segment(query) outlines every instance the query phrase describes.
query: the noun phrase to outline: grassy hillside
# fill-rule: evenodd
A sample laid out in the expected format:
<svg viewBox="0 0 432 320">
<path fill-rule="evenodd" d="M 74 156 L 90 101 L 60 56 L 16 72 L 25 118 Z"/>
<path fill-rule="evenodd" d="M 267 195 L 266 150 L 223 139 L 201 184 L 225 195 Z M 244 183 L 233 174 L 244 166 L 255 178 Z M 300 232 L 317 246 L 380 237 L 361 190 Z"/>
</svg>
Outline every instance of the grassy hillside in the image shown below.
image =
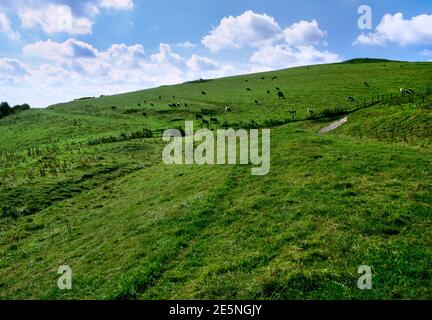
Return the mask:
<svg viewBox="0 0 432 320">
<path fill-rule="evenodd" d="M 432 85 L 432 63 L 381 62 L 322 65 L 163 87 L 121 95 L 81 100 L 10 116 L 0 121 L 0 298 L 61 299 L 221 299 L 272 299 L 431 298 L 432 230 L 432 211 L 431 96 L 423 92 Z M 271 172 L 265 177 L 251 176 L 249 166 L 165 166 L 161 160 L 162 141 L 158 136 L 162 129 L 182 127 L 185 120 L 194 120 L 197 114 L 219 118 L 219 122 L 234 127 L 249 127 L 254 120 L 258 126 L 272 128 Z M 346 125 L 326 135 L 316 133 L 337 118 L 322 117 L 324 111 L 336 109 L 350 118 Z M 357 288 L 357 268 L 365 263 L 374 269 L 374 290 L 362 291 Z M 57 268 L 63 264 L 71 265 L 74 274 L 72 291 L 57 290 Z M 409 99 L 400 96 L 399 88 L 413 88 L 417 94 Z M 149 139 L 139 134 L 143 129 L 152 130 L 155 136 Z M 289 110 L 297 110 L 297 121 L 291 121 Z M 314 108 L 315 117 L 308 120 L 308 107 Z M 181 108 L 169 108 L 170 103 L 181 103 Z M 279 100 L 277 87 L 287 98 Z M 354 96 L 354 102 L 346 102 L 346 95 Z M 375 105 L 378 96 L 387 100 Z M 227 105 L 233 112 L 224 112 Z"/>
</svg>

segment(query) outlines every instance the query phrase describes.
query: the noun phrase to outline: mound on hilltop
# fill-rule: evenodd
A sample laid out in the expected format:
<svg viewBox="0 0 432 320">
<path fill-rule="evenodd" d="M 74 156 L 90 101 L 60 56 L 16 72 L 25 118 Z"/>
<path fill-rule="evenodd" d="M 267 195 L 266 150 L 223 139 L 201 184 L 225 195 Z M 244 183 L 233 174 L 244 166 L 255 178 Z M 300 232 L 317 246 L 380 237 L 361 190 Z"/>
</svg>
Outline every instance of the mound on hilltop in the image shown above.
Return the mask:
<svg viewBox="0 0 432 320">
<path fill-rule="evenodd" d="M 354 58 L 356 59 L 352 59 L 342 62 L 344 64 L 354 64 L 371 63 L 375 63 L 392 62 L 400 62 L 402 61 L 390 60 L 386 59 L 368 58 Z"/>
</svg>

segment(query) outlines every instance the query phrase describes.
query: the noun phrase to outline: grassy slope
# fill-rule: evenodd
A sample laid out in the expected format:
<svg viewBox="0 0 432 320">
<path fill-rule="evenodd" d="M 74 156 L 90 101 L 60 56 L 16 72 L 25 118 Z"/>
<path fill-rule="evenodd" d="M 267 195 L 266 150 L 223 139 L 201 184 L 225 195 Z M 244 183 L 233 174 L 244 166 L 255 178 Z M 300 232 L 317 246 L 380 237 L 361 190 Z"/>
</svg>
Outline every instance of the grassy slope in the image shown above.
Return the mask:
<svg viewBox="0 0 432 320">
<path fill-rule="evenodd" d="M 290 69 L 267 73 L 219 79 L 207 82 L 163 87 L 121 95 L 105 97 L 99 99 L 85 100 L 54 106 L 46 110 L 35 110 L 6 118 L 0 121 L 0 144 L 3 149 L 16 149 L 16 141 L 20 141 L 20 147 L 30 147 L 34 145 L 56 143 L 63 144 L 70 141 L 84 140 L 90 137 L 101 136 L 114 133 L 131 132 L 144 127 L 153 129 L 168 128 L 181 125 L 185 119 L 192 119 L 204 109 L 213 110 L 220 122 L 258 121 L 290 118 L 289 110 L 294 109 L 298 110 L 298 118 L 306 118 L 308 109 L 311 105 L 317 114 L 328 107 L 343 106 L 349 109 L 355 107 L 355 103 L 346 103 L 345 96 L 351 95 L 361 102 L 379 94 L 399 94 L 399 88 L 423 89 L 431 84 L 432 63 L 369 63 L 367 64 L 345 64 L 323 65 Z M 167 105 L 174 102 L 187 103 L 189 107 L 171 110 Z M 286 94 L 287 100 L 278 100 L 276 86 Z M 224 106 L 231 106 L 233 113 L 224 113 Z M 134 114 L 124 114 L 132 108 L 140 111 Z M 142 116 L 142 112 L 146 112 L 148 117 Z M 260 105 L 254 104 L 257 99 Z M 207 92 L 205 96 L 200 93 Z"/>
<path fill-rule="evenodd" d="M 397 93 L 399 87 L 419 89 L 431 84 L 432 64 L 378 63 L 379 64 L 330 65 L 291 69 L 272 73 L 221 79 L 199 84 L 187 84 L 92 100 L 78 101 L 44 110 L 35 110 L 0 120 L 0 130 L 2 191 L 0 197 L 3 211 L 0 224 L 0 298 L 7 298 L 325 298 L 431 298 L 432 231 L 431 226 L 432 199 L 430 110 L 407 105 L 399 107 L 377 106 L 352 114 L 347 125 L 328 135 L 318 136 L 315 131 L 327 124 L 321 121 L 292 123 L 272 129 L 272 165 L 270 175 L 263 177 L 252 177 L 248 167 L 238 166 L 164 166 L 160 159 L 162 145 L 158 139 L 138 140 L 92 146 L 72 146 L 71 143 L 145 128 L 156 129 L 181 125 L 175 119 L 191 119 L 203 109 L 214 109 L 218 118 L 232 122 L 288 118 L 290 109 L 297 108 L 300 117 L 305 117 L 307 106 L 312 105 L 317 112 L 328 107 L 346 103 L 343 98 L 349 94 L 359 99 L 368 98 L 373 94 Z M 57 266 L 67 263 L 74 270 L 74 289 L 68 293 L 56 290 Z M 374 267 L 374 290 L 366 292 L 356 289 L 357 267 L 363 263 Z M 170 110 L 165 104 L 178 101 L 190 105 L 179 110 Z M 289 99 L 280 102 L 272 88 L 278 85 Z M 28 147 L 41 147 L 40 155 L 29 154 Z M 233 113 L 222 113 L 225 104 L 232 107 Z M 140 109 L 140 113 L 128 115 L 125 110 Z M 154 102 L 155 106 L 144 105 L 143 99 Z M 22 153 L 10 153 L 15 149 L 23 149 Z"/>
</svg>

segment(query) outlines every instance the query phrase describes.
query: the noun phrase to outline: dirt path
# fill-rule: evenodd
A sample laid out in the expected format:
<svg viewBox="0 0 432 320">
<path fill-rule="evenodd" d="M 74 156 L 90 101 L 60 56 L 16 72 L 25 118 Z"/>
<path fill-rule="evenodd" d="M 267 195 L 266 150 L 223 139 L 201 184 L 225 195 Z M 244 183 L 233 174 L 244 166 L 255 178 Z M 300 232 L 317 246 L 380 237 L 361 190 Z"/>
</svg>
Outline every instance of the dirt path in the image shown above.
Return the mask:
<svg viewBox="0 0 432 320">
<path fill-rule="evenodd" d="M 320 130 L 320 131 L 318 132 L 322 134 L 327 133 L 336 129 L 348 121 L 348 117 L 344 117 L 344 118 L 338 121 L 331 124 L 331 125 Z"/>
</svg>

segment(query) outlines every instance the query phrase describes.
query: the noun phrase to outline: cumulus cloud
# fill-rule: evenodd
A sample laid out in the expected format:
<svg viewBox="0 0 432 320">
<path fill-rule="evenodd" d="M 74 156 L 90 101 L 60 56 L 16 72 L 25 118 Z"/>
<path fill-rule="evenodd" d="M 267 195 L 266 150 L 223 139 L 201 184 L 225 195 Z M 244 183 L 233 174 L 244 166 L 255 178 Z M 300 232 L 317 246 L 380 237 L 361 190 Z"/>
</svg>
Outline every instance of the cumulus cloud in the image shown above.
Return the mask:
<svg viewBox="0 0 432 320">
<path fill-rule="evenodd" d="M 381 46 L 389 44 L 397 44 L 401 46 L 416 45 L 425 45 L 432 44 L 432 15 L 423 14 L 413 17 L 409 20 L 405 19 L 402 13 L 393 14 L 386 14 L 381 21 L 374 32 L 359 35 L 354 44 L 359 45 L 379 45 Z"/>
<path fill-rule="evenodd" d="M 298 22 L 284 29 L 269 15 L 247 11 L 238 16 L 223 18 L 220 24 L 212 30 L 202 40 L 203 45 L 211 51 L 216 52 L 226 49 L 242 49 L 247 58 L 240 62 L 225 63 L 193 52 L 187 56 L 175 52 L 175 48 L 195 48 L 194 44 L 189 41 L 173 45 L 161 43 L 157 51 L 148 54 L 142 44 L 128 45 L 123 43 L 115 44 L 103 49 L 95 48 L 92 44 L 72 38 L 62 42 L 58 42 L 50 39 L 27 44 L 22 49 L 25 60 L 0 58 L 0 95 L 14 103 L 23 103 L 17 99 L 23 96 L 30 97 L 29 103 L 35 106 L 44 106 L 61 101 L 66 101 L 82 96 L 93 96 L 131 91 L 162 85 L 179 83 L 200 78 L 213 78 L 251 72 L 265 71 L 280 68 L 310 64 L 335 62 L 341 60 L 338 55 L 321 48 L 327 35 L 326 31 L 322 30 L 316 20 Z M 23 25 L 28 28 L 39 26 L 48 34 L 56 33 L 85 34 L 90 33 L 96 16 L 102 9 L 129 10 L 133 7 L 133 1 L 125 0 L 21 0 L 17 13 Z M 11 0 L 2 0 L 11 5 L 18 3 Z M 36 5 L 43 3 L 50 7 Z M 51 9 L 43 11 L 42 7 Z"/>
<path fill-rule="evenodd" d="M 102 0 L 101 3 L 101 7 L 106 8 L 113 8 L 119 10 L 132 10 L 134 6 L 134 4 L 132 0 Z"/>
<path fill-rule="evenodd" d="M 28 29 L 38 27 L 47 34 L 63 33 L 75 35 L 81 35 L 90 34 L 96 17 L 102 9 L 125 10 L 132 10 L 134 6 L 133 0 L 82 0 L 78 1 L 72 0 L 24 0 L 18 1 L 4 0 L 3 6 L 16 13 L 20 20 L 22 27 Z"/>
<path fill-rule="evenodd" d="M 13 39 L 15 39 L 19 38 L 19 34 L 18 33 L 13 31 L 9 20 L 7 16 L 4 13 L 0 12 L 0 32 L 4 33 L 9 37 Z"/>
<path fill-rule="evenodd" d="M 20 76 L 27 75 L 28 73 L 26 66 L 18 60 L 17 59 L 5 58 L 0 58 L 0 73 L 4 75 L 16 76 Z"/>
<path fill-rule="evenodd" d="M 238 16 L 234 17 L 235 16 L 224 17 L 218 26 L 202 39 L 202 44 L 207 48 L 214 52 L 217 52 L 224 49 L 230 49 L 241 48 L 245 46 L 256 46 L 262 44 L 263 42 L 271 40 L 281 32 L 281 28 L 274 18 L 264 14 L 257 14 L 250 10 Z"/>
<path fill-rule="evenodd" d="M 250 70 L 257 71 L 270 70 L 275 68 L 279 68 L 311 64 L 334 62 L 342 60 L 339 56 L 326 50 L 321 52 L 318 46 L 325 44 L 324 40 L 327 35 L 326 31 L 322 30 L 316 20 L 306 21 L 302 20 L 284 29 L 282 29 L 277 21 L 272 17 L 266 14 L 258 14 L 252 11 L 247 11 L 240 15 L 235 17 L 232 16 L 223 18 L 218 26 L 202 39 L 202 44 L 211 51 L 216 52 L 227 49 L 240 49 L 246 47 L 253 48 L 255 51 L 249 60 L 254 64 Z"/>
<path fill-rule="evenodd" d="M 66 5 L 47 4 L 46 6 L 35 8 L 27 7 L 19 10 L 19 16 L 21 20 L 23 28 L 32 28 L 36 26 L 40 26 L 46 34 L 61 33 L 66 33 L 79 35 L 82 34 L 87 34 L 91 33 L 93 23 L 91 19 L 84 17 L 76 17 L 74 16 L 70 7 Z"/>
<path fill-rule="evenodd" d="M 161 43 L 159 47 L 159 52 L 152 55 L 151 56 L 151 60 L 159 64 L 164 65 L 172 65 L 180 68 L 184 68 L 185 66 L 185 62 L 183 58 L 179 55 L 175 53 L 173 53 L 170 45 L 163 43 Z"/>
<path fill-rule="evenodd" d="M 284 30 L 284 33 L 283 33 L 285 41 L 290 45 L 295 46 L 316 45 L 320 43 L 326 35 L 326 32 L 320 29 L 316 20 L 312 20 L 311 22 L 301 20 L 300 22 L 294 24 L 290 27 Z"/>
<path fill-rule="evenodd" d="M 137 90 L 158 85 L 179 83 L 200 78 L 211 78 L 236 74 L 236 70 L 230 66 L 215 61 L 209 58 L 196 55 L 186 58 L 174 52 L 170 45 L 161 43 L 158 51 L 152 54 L 147 55 L 142 45 L 113 44 L 105 50 L 98 50 L 88 43 L 74 39 L 69 39 L 63 42 L 58 42 L 51 40 L 36 42 L 23 47 L 23 54 L 26 59 L 26 64 L 14 59 L 0 58 L 0 95 L 14 103 L 22 103 L 21 96 L 30 97 L 27 101 L 35 106 L 43 106 L 62 101 L 66 101 L 82 96 L 96 96 L 102 94 L 111 94 Z"/>
<path fill-rule="evenodd" d="M 278 45 L 266 46 L 254 53 L 251 58 L 251 62 L 277 68 L 277 67 L 298 66 L 315 64 L 332 63 L 339 62 L 341 59 L 339 55 L 326 51 L 320 51 L 312 46 L 302 46 L 293 48 L 287 45 L 279 44 Z"/>
<path fill-rule="evenodd" d="M 29 74 L 27 67 L 17 59 L 4 58 L 0 58 L 0 84 L 7 84 L 8 87 L 15 87 L 21 83 L 23 79 L 25 79 Z M 0 91 L 5 89 L 5 85 L 0 85 Z M 11 89 L 10 91 L 15 89 Z"/>
<path fill-rule="evenodd" d="M 70 39 L 62 43 L 58 43 L 53 41 L 50 39 L 46 41 L 39 41 L 35 43 L 26 45 L 23 48 L 23 53 L 27 55 L 31 55 L 43 59 L 54 60 L 56 61 L 65 59 L 82 58 L 95 58 L 97 54 L 97 50 L 90 45 L 84 42 L 75 40 L 76 39 Z"/>
<path fill-rule="evenodd" d="M 213 60 L 208 58 L 199 56 L 194 54 L 188 61 L 187 64 L 189 68 L 193 71 L 201 72 L 202 71 L 210 71 L 217 70 L 220 68 L 220 64 Z"/>
</svg>

